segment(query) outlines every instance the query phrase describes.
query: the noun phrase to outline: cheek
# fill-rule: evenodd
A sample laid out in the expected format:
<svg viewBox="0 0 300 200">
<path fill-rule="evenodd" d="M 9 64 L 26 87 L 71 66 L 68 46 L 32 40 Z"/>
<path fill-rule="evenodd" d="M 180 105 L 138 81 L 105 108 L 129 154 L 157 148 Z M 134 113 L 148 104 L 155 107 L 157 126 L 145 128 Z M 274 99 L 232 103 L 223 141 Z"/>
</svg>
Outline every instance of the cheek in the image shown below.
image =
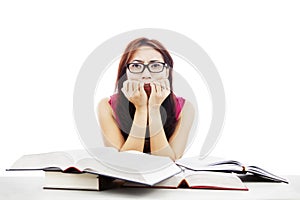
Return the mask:
<svg viewBox="0 0 300 200">
<path fill-rule="evenodd" d="M 158 80 L 167 78 L 167 77 L 166 73 L 160 73 L 156 74 L 153 74 L 152 77 L 154 80 Z"/>
<path fill-rule="evenodd" d="M 137 80 L 141 79 L 141 76 L 138 74 L 127 73 L 127 76 L 128 80 Z"/>
</svg>

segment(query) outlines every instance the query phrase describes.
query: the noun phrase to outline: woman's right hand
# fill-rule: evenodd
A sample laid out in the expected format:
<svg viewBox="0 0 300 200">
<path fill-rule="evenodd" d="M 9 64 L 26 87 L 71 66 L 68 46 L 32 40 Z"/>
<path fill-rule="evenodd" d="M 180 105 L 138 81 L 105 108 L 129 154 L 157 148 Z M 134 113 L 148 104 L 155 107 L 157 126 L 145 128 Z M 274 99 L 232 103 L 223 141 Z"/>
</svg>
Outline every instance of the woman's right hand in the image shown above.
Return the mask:
<svg viewBox="0 0 300 200">
<path fill-rule="evenodd" d="M 143 83 L 139 81 L 131 80 L 127 80 L 123 82 L 123 86 L 121 89 L 121 90 L 127 99 L 132 103 L 133 103 L 136 108 L 136 109 L 143 108 L 147 108 L 147 102 L 148 100 L 147 95 L 144 89 L 144 83 Z"/>
</svg>

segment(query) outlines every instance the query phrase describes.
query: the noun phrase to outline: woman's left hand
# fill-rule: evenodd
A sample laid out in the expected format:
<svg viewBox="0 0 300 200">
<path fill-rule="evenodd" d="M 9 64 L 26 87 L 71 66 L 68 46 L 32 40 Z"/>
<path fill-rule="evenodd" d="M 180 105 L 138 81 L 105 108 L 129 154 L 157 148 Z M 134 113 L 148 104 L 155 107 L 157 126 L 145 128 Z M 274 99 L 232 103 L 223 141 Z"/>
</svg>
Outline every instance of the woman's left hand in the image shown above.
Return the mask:
<svg viewBox="0 0 300 200">
<path fill-rule="evenodd" d="M 170 84 L 168 79 L 163 79 L 161 80 L 155 81 L 151 83 L 150 82 L 151 90 L 151 95 L 150 95 L 148 104 L 149 108 L 153 108 L 154 107 L 159 108 L 159 107 L 168 96 L 170 93 Z"/>
</svg>

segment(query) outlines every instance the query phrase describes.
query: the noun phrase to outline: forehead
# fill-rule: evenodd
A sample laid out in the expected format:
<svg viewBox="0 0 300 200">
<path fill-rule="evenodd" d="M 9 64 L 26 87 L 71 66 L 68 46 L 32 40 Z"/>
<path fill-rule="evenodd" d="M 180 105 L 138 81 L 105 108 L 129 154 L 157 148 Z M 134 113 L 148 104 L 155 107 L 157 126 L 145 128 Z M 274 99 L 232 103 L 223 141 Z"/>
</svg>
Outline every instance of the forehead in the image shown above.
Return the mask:
<svg viewBox="0 0 300 200">
<path fill-rule="evenodd" d="M 140 60 L 146 62 L 153 60 L 161 61 L 165 61 L 163 60 L 163 56 L 158 51 L 151 47 L 147 46 L 142 46 L 141 48 L 140 46 L 132 56 L 130 60 L 131 61 L 136 60 Z"/>
</svg>

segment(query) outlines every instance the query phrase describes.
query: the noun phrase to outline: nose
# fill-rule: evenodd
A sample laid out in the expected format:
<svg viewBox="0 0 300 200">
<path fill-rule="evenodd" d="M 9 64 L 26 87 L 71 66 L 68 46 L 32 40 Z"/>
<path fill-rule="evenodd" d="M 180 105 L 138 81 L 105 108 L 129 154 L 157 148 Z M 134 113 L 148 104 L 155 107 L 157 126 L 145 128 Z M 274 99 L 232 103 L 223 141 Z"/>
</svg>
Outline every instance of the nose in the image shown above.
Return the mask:
<svg viewBox="0 0 300 200">
<path fill-rule="evenodd" d="M 148 68 L 146 67 L 143 72 L 142 74 L 142 78 L 145 79 L 149 79 L 150 78 L 151 80 L 151 76 L 152 77 L 150 72 Z"/>
</svg>

